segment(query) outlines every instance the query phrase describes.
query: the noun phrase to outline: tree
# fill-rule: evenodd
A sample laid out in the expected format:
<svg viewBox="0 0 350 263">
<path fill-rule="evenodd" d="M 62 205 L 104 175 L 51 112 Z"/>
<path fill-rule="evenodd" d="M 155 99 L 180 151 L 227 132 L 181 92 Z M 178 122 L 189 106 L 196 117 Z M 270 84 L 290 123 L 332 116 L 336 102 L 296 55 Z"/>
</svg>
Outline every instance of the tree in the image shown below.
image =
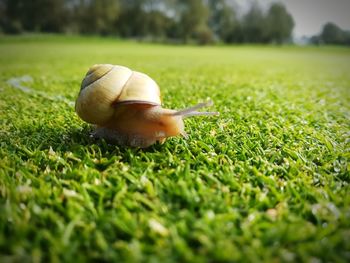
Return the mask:
<svg viewBox="0 0 350 263">
<path fill-rule="evenodd" d="M 344 30 L 342 29 L 337 25 L 333 23 L 329 22 L 324 25 L 320 34 L 316 35 L 311 38 L 311 43 L 314 44 L 318 45 L 323 44 L 346 45 L 350 45 L 350 31 Z"/>
<path fill-rule="evenodd" d="M 0 32 L 1 34 L 3 30 L 5 25 L 6 12 L 5 8 L 6 8 L 4 0 L 0 0 Z"/>
<path fill-rule="evenodd" d="M 118 17 L 120 9 L 119 8 L 119 1 L 113 0 L 91 0 L 87 1 L 82 0 L 78 2 L 77 1 L 74 10 L 74 16 L 79 29 L 78 29 L 80 33 L 95 34 L 100 34 L 104 35 L 111 34 L 115 33 L 114 25 L 116 20 Z"/>
<path fill-rule="evenodd" d="M 210 43 L 214 39 L 228 43 L 239 43 L 246 42 L 253 43 L 284 42 L 290 38 L 294 23 L 293 19 L 282 4 L 275 3 L 271 5 L 266 15 L 256 1 L 251 0 L 252 5 L 249 11 L 242 17 L 237 12 L 235 0 L 29 0 L 0 0 L 0 31 L 7 33 L 20 33 L 24 31 L 33 32 L 68 32 L 84 34 L 118 35 L 122 37 L 146 39 L 165 39 L 184 43 L 192 41 L 202 44 Z M 325 42 L 340 42 L 339 31 L 335 26 L 328 25 L 323 32 Z M 344 41 L 350 42 L 350 37 L 342 31 L 346 36 Z"/>
<path fill-rule="evenodd" d="M 266 40 L 265 33 L 265 18 L 263 13 L 259 5 L 255 2 L 254 2 L 251 7 L 247 14 L 243 17 L 242 26 L 242 28 L 244 36 L 243 35 L 244 42 L 254 43 L 258 43 L 267 42 Z"/>
<path fill-rule="evenodd" d="M 203 0 L 177 0 L 178 8 L 177 10 L 179 19 L 178 22 L 180 36 L 184 42 L 188 42 L 191 39 L 197 39 L 199 42 L 204 44 L 211 41 L 212 37 L 212 33 L 208 25 L 209 11 L 208 7 L 204 4 Z"/>
<path fill-rule="evenodd" d="M 124 37 L 135 37 L 144 36 L 146 31 L 146 26 L 144 22 L 145 16 L 142 5 L 144 1 L 142 0 L 123 0 L 120 2 L 121 8 L 120 16 L 116 20 L 114 25 L 118 33 L 119 34 Z"/>
<path fill-rule="evenodd" d="M 167 10 L 167 1 L 155 0 L 121 0 L 121 10 L 120 15 L 115 24 L 117 31 L 121 36 L 128 37 L 144 37 L 161 38 L 167 35 L 167 31 L 171 23 L 170 19 L 166 14 L 165 10 Z"/>
<path fill-rule="evenodd" d="M 324 25 L 321 33 L 320 36 L 321 41 L 327 44 L 343 44 L 345 41 L 346 35 L 345 37 L 345 32 L 339 27 L 335 24 L 330 22 Z"/>
<path fill-rule="evenodd" d="M 270 7 L 267 14 L 265 23 L 266 29 L 265 33 L 266 39 L 270 42 L 275 42 L 280 44 L 286 41 L 291 38 L 292 32 L 294 25 L 293 17 L 289 14 L 284 5 L 280 3 L 273 3 Z"/>
<path fill-rule="evenodd" d="M 209 25 L 216 37 L 228 43 L 235 42 L 240 42 L 241 38 L 239 21 L 236 16 L 235 10 L 230 6 L 228 4 L 226 0 L 209 0 L 208 5 L 210 12 L 209 21 Z"/>
<path fill-rule="evenodd" d="M 155 38 L 164 38 L 167 36 L 169 28 L 171 24 L 171 19 L 164 14 L 164 13 L 159 10 L 152 10 L 148 12 L 147 13 L 147 29 L 148 35 L 149 35 Z"/>
<path fill-rule="evenodd" d="M 33 0 L 29 1 L 23 0 L 4 0 L 4 7 L 6 14 L 4 24 L 6 31 L 10 33 L 19 33 L 23 31 L 53 32 L 62 32 L 68 21 L 66 12 L 65 11 L 65 0 Z"/>
</svg>

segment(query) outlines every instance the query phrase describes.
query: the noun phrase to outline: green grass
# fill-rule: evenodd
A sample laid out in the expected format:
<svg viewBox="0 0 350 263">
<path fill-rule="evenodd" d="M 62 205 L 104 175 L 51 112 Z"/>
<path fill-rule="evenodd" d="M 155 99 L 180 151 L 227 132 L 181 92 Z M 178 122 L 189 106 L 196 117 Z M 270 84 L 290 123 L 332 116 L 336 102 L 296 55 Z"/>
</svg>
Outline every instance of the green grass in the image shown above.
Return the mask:
<svg viewBox="0 0 350 263">
<path fill-rule="evenodd" d="M 233 262 L 350 262 L 350 151 L 350 50 L 338 48 L 262 47 L 258 46 L 220 47 L 167 46 L 118 41 L 112 39 L 47 37 L 0 38 L 0 121 L 1 125 L 0 172 L 0 262 L 23 262 L 83 262 L 87 260 L 123 262 Z M 179 137 L 168 139 L 164 145 L 157 144 L 145 150 L 120 147 L 91 139 L 89 135 L 91 128 L 77 117 L 72 104 L 78 93 L 81 81 L 88 68 L 95 63 L 110 63 L 124 65 L 152 76 L 160 85 L 165 108 L 178 109 L 193 105 L 210 97 L 216 104 L 211 109 L 222 113 L 219 117 L 186 119 L 187 140 Z M 31 89 L 26 93 L 14 87 L 7 80 L 29 75 L 34 80 L 22 84 Z"/>
</svg>

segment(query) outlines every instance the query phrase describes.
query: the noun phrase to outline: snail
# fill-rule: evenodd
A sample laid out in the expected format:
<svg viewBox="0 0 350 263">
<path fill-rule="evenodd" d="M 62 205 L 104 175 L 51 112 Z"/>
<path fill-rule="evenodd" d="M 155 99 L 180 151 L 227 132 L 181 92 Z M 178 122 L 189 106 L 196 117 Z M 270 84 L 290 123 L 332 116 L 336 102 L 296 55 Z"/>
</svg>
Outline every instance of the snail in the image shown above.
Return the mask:
<svg viewBox="0 0 350 263">
<path fill-rule="evenodd" d="M 81 119 L 91 124 L 95 124 L 95 130 L 92 135 L 97 138 L 103 138 L 107 141 L 123 145 L 135 147 L 145 148 L 157 142 L 163 143 L 168 137 L 180 135 L 187 137 L 184 127 L 183 119 L 190 116 L 211 115 L 217 115 L 217 112 L 198 112 L 197 110 L 204 107 L 212 105 L 211 101 L 200 103 L 195 106 L 178 111 L 169 109 L 162 109 L 159 88 L 155 81 L 145 74 L 135 71 L 123 66 L 107 64 L 98 64 L 91 67 L 88 71 L 82 82 L 80 91 L 75 106 L 75 110 Z"/>
</svg>

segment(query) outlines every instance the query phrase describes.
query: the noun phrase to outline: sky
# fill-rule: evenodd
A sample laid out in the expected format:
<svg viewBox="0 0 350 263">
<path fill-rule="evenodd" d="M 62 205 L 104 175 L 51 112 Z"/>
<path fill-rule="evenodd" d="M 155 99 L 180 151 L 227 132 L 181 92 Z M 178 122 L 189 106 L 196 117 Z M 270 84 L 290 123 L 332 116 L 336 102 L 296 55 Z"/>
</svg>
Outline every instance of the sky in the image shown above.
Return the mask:
<svg viewBox="0 0 350 263">
<path fill-rule="evenodd" d="M 292 14 L 295 21 L 295 25 L 294 32 L 295 36 L 310 35 L 314 35 L 320 32 L 322 27 L 326 22 L 330 21 L 335 23 L 342 28 L 350 30 L 350 0 L 279 0 L 285 4 L 289 12 Z"/>
<path fill-rule="evenodd" d="M 350 30 L 350 0 L 257 0 L 257 2 L 263 6 L 268 5 L 272 2 L 280 2 L 284 3 L 288 10 L 292 14 L 295 23 L 294 32 L 293 32 L 295 37 L 300 37 L 304 35 L 309 36 L 317 34 L 320 32 L 323 25 L 328 22 L 333 22 L 339 26 L 343 29 Z M 237 1 L 242 5 L 246 4 L 246 3 L 250 1 L 242 0 Z"/>
</svg>

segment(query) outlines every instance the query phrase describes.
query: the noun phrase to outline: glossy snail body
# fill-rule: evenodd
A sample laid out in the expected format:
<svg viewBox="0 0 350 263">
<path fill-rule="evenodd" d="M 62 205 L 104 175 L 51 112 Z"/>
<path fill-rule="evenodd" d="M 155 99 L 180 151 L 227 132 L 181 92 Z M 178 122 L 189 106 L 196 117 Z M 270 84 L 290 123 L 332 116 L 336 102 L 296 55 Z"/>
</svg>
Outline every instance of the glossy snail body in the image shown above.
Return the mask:
<svg viewBox="0 0 350 263">
<path fill-rule="evenodd" d="M 82 82 L 80 91 L 76 102 L 75 109 L 77 113 L 83 120 L 96 126 L 93 136 L 100 138 L 104 138 L 108 141 L 123 145 L 145 148 L 157 142 L 164 142 L 167 137 L 181 135 L 185 137 L 187 136 L 184 130 L 183 118 L 191 116 L 206 115 L 216 115 L 216 112 L 197 112 L 198 109 L 206 106 L 210 106 L 213 102 L 202 103 L 190 108 L 178 111 L 169 109 L 165 109 L 161 108 L 160 92 L 159 88 L 155 81 L 145 74 L 139 72 L 133 71 L 126 67 L 107 64 L 99 64 L 91 67 Z"/>
</svg>

